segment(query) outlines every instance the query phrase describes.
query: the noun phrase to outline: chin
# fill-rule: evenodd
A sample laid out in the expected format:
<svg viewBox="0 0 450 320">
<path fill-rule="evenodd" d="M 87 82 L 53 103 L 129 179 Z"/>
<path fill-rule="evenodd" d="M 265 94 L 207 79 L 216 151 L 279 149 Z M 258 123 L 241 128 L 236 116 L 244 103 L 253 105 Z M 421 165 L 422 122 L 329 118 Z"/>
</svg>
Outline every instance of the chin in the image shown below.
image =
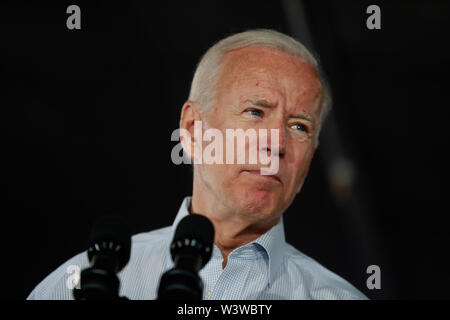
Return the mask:
<svg viewBox="0 0 450 320">
<path fill-rule="evenodd" d="M 253 216 L 263 218 L 267 218 L 272 215 L 276 214 L 277 210 L 277 205 L 278 201 L 277 197 L 273 192 L 265 190 L 250 190 L 252 191 L 243 192 L 241 198 L 239 202 L 239 207 L 246 213 Z"/>
</svg>

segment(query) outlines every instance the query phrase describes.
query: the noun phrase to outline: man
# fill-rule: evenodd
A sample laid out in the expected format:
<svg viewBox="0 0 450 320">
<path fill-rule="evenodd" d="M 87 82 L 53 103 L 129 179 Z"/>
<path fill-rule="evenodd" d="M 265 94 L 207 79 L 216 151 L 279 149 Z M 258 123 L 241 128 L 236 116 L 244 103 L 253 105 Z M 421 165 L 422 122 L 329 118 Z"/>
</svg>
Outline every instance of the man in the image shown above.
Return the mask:
<svg viewBox="0 0 450 320">
<path fill-rule="evenodd" d="M 201 59 L 194 76 L 188 101 L 183 105 L 179 127 L 190 134 L 181 137 L 184 150 L 194 161 L 192 197 L 185 198 L 172 226 L 133 236 L 130 262 L 119 275 L 121 282 L 121 294 L 131 299 L 155 299 L 161 274 L 173 266 L 169 252 L 169 246 L 178 222 L 189 213 L 202 214 L 210 219 L 215 229 L 214 247 L 211 260 L 199 273 L 205 285 L 204 299 L 365 299 L 365 296 L 347 282 L 285 242 L 282 215 L 302 188 L 315 150 L 322 121 L 330 105 L 330 96 L 315 59 L 304 46 L 286 35 L 270 30 L 253 30 L 234 35 L 222 40 L 209 49 Z M 207 142 L 196 138 L 194 131 L 197 121 L 204 128 L 213 128 L 225 134 L 228 129 L 276 130 L 276 138 L 268 137 L 267 144 L 255 143 L 248 140 L 243 151 L 247 153 L 253 146 L 270 156 L 271 161 L 277 160 L 277 171 L 263 175 L 261 163 L 221 163 L 207 164 L 198 159 L 204 155 L 193 152 L 201 144 L 206 148 Z M 88 266 L 86 253 L 81 253 L 62 265 L 34 289 L 28 299 L 72 299 L 72 292 L 67 284 L 68 278 L 67 268 L 74 264 L 82 269 Z"/>
</svg>

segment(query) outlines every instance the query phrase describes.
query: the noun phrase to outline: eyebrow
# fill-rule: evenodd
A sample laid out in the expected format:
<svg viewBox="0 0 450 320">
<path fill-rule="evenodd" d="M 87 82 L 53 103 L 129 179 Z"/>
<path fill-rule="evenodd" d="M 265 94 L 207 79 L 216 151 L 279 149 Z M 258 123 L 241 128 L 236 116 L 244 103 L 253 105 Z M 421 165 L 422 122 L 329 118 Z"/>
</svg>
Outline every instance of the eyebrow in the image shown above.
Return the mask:
<svg viewBox="0 0 450 320">
<path fill-rule="evenodd" d="M 255 106 L 257 106 L 269 108 L 273 108 L 277 105 L 275 104 L 270 102 L 264 99 L 258 99 L 256 100 L 248 99 L 244 101 L 244 105 L 246 103 L 250 103 Z"/>
<path fill-rule="evenodd" d="M 299 113 L 293 114 L 293 118 L 298 118 L 306 120 L 314 124 L 314 120 L 312 116 L 308 114 L 301 112 L 303 113 Z"/>
<path fill-rule="evenodd" d="M 263 107 L 268 108 L 273 108 L 277 105 L 275 104 L 270 102 L 265 99 L 258 99 L 256 100 L 248 99 L 244 101 L 244 105 L 246 103 L 250 103 L 255 106 Z M 291 116 L 294 118 L 303 119 L 308 121 L 314 124 L 314 118 L 310 115 L 306 113 L 302 112 L 298 113 L 296 113 Z"/>
</svg>

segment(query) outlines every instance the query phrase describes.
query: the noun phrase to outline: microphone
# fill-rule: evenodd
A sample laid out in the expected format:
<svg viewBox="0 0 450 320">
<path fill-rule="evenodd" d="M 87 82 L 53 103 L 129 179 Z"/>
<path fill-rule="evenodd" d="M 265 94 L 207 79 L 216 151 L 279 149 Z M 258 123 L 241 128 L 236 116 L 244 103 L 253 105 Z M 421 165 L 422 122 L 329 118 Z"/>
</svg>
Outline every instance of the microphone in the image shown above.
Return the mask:
<svg viewBox="0 0 450 320">
<path fill-rule="evenodd" d="M 158 300 L 201 300 L 203 293 L 203 283 L 198 273 L 206 264 L 210 260 L 212 252 L 214 237 L 214 228 L 211 222 L 205 216 L 197 214 L 190 214 L 181 220 L 178 225 L 170 247 L 171 256 L 175 266 L 161 276 L 158 292 Z"/>
<path fill-rule="evenodd" d="M 131 243 L 131 233 L 125 222 L 120 218 L 116 216 L 105 216 L 97 221 L 94 225 L 91 232 L 89 249 L 87 251 L 90 267 L 82 271 L 80 277 L 80 289 L 74 289 L 73 293 L 76 300 L 119 299 L 119 294 L 120 282 L 116 274 L 123 269 L 130 259 Z"/>
</svg>

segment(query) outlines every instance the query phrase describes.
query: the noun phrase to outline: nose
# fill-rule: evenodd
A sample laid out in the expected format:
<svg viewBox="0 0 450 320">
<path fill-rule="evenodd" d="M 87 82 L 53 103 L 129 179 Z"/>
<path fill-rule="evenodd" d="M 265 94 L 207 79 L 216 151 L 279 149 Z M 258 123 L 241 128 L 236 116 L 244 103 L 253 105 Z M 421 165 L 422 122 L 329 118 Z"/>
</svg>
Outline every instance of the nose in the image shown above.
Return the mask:
<svg viewBox="0 0 450 320">
<path fill-rule="evenodd" d="M 279 158 L 284 158 L 286 151 L 286 146 L 287 136 L 286 127 L 282 121 L 277 121 L 270 125 L 267 129 L 267 146 L 265 146 L 266 152 L 267 150 L 269 154 L 278 155 Z"/>
</svg>

